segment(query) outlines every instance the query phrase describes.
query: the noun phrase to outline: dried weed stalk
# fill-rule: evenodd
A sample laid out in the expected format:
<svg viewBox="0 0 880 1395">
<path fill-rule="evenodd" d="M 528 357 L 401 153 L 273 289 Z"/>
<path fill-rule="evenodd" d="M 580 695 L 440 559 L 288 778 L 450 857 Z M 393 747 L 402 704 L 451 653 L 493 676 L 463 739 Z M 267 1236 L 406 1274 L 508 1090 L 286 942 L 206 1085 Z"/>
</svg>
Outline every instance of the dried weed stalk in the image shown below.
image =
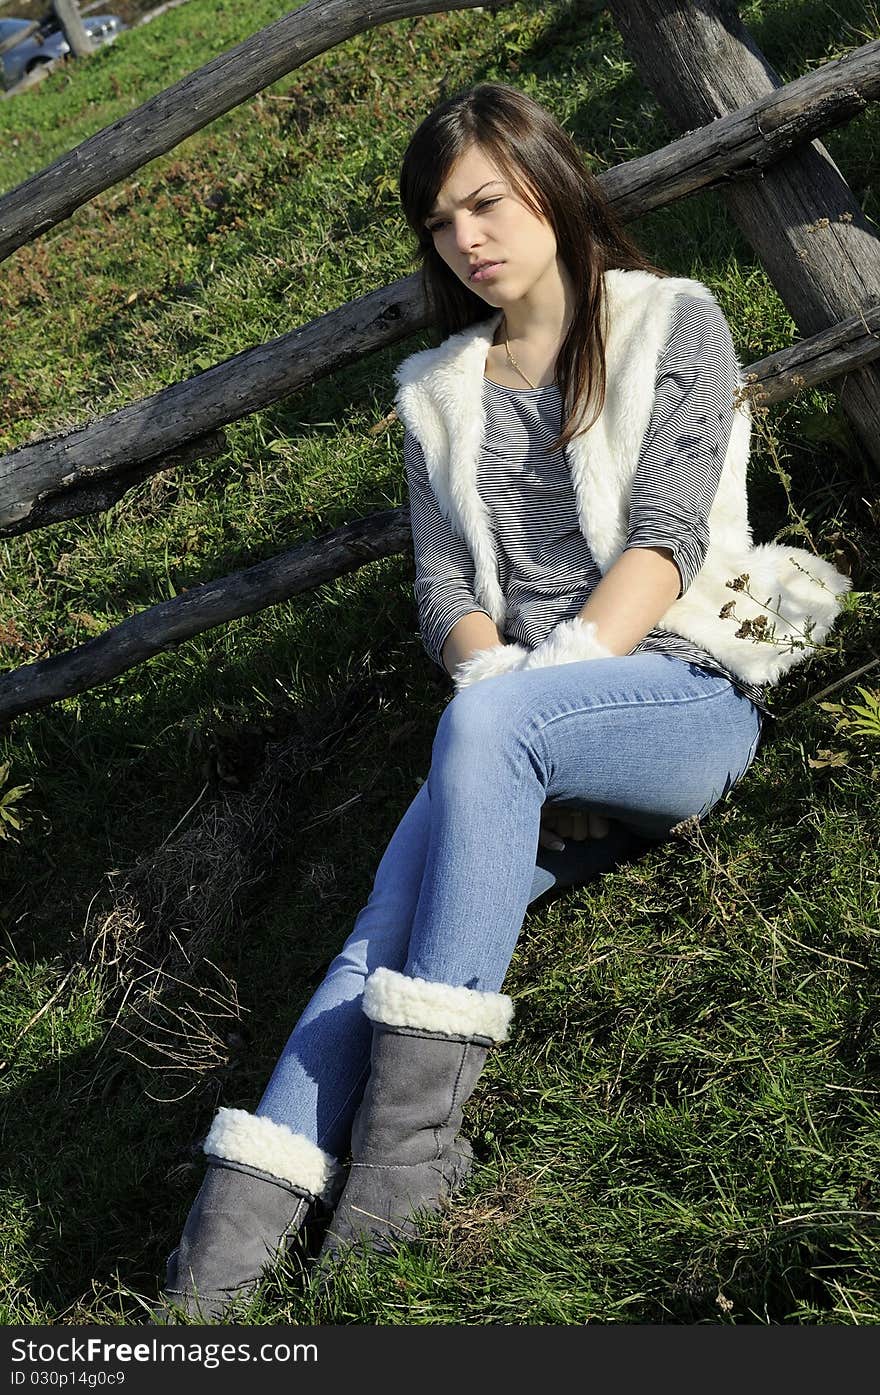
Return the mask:
<svg viewBox="0 0 880 1395">
<path fill-rule="evenodd" d="M 351 688 L 328 714 L 295 717 L 295 730 L 265 746 L 260 766 L 244 790 L 220 787 L 214 796 L 205 798 L 209 784 L 161 845 L 132 866 L 107 873 L 108 886 L 91 901 L 84 929 L 83 956 L 89 965 L 106 1011 L 114 1016 L 98 1054 L 115 1077 L 114 1053 L 129 1056 L 149 1071 L 161 1074 L 163 1096 L 173 1088 L 177 1099 L 207 1086 L 230 1061 L 241 1041 L 241 1011 L 235 982 L 211 958 L 240 915 L 247 897 L 268 875 L 294 827 L 303 825 L 316 775 L 328 762 L 342 742 L 352 742 L 365 701 Z M 90 1082 L 89 1093 L 99 1084 L 97 1077 Z"/>
</svg>

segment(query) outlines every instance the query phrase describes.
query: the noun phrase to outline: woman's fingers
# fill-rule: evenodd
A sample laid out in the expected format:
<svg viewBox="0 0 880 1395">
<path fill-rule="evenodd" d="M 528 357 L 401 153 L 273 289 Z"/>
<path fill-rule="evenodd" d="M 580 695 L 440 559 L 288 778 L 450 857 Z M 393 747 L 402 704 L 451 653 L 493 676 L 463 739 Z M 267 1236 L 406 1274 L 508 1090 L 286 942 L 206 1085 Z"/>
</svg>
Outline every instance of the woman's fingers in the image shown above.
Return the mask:
<svg viewBox="0 0 880 1395">
<path fill-rule="evenodd" d="M 539 835 L 539 846 L 548 848 L 552 850 L 560 851 L 564 849 L 564 843 L 561 832 L 558 826 L 561 811 L 546 803 L 542 808 Z"/>
<path fill-rule="evenodd" d="M 542 826 L 539 832 L 539 847 L 547 848 L 551 850 L 560 851 L 564 850 L 564 842 L 556 833 L 549 829 Z"/>
<path fill-rule="evenodd" d="M 591 836 L 591 830 L 588 811 L 577 809 L 562 808 L 558 809 L 558 820 L 555 825 L 556 829 L 563 838 L 571 838 L 577 841 L 582 841 Z"/>
<path fill-rule="evenodd" d="M 589 836 L 589 826 L 587 817 L 585 812 L 576 810 L 567 811 L 565 836 L 571 837 L 577 841 L 582 841 Z"/>
<path fill-rule="evenodd" d="M 609 828 L 608 820 L 602 816 L 589 810 L 573 809 L 558 805 L 544 804 L 541 815 L 541 830 L 539 834 L 539 845 L 559 849 L 559 841 L 567 838 L 582 841 L 589 837 L 600 838 L 607 836 Z"/>
</svg>

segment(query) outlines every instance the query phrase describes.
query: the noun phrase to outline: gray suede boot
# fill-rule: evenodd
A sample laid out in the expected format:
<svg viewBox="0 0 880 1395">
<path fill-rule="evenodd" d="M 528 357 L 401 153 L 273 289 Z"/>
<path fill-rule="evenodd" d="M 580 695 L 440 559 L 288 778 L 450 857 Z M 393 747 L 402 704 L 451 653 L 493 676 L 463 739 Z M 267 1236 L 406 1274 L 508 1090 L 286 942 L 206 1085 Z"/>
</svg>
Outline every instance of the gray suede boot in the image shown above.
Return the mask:
<svg viewBox="0 0 880 1395">
<path fill-rule="evenodd" d="M 439 1211 L 442 1201 L 470 1172 L 472 1155 L 469 1142 L 458 1135 L 464 1107 L 484 1066 L 490 1045 L 506 1040 L 514 1006 L 508 996 L 423 980 L 380 967 L 366 981 L 362 1008 L 374 1024 L 369 1079 L 352 1127 L 352 1166 L 318 1258 L 319 1271 L 363 1238 L 375 1249 L 389 1249 L 389 1240 L 415 1237 L 419 1233 L 413 1217 L 417 1210 Z"/>
<path fill-rule="evenodd" d="M 304 1136 L 268 1118 L 225 1107 L 218 1112 L 203 1146 L 208 1158 L 208 1170 L 188 1216 L 178 1248 L 169 1255 L 163 1296 L 164 1306 L 153 1314 L 157 1324 L 172 1322 L 171 1304 L 202 1322 L 217 1321 L 235 1300 L 252 1295 L 264 1267 L 280 1255 L 300 1228 L 312 1203 L 319 1197 L 331 1201 L 342 1183 L 338 1163 Z"/>
</svg>

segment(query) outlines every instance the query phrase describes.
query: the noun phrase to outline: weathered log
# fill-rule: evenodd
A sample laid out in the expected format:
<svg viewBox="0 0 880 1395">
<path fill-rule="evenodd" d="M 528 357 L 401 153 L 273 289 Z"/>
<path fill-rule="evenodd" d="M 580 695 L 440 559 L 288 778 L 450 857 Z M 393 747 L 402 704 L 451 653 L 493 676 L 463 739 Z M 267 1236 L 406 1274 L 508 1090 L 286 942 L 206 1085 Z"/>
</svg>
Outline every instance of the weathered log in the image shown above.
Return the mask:
<svg viewBox="0 0 880 1395">
<path fill-rule="evenodd" d="M 99 509 L 102 486 L 112 503 L 125 489 L 97 483 L 125 476 L 131 482 L 169 466 L 171 452 L 189 448 L 196 455 L 198 440 L 230 422 L 312 384 L 355 359 L 399 341 L 430 322 L 414 275 L 345 305 L 299 329 L 225 360 L 211 369 L 69 433 L 32 442 L 0 458 L 0 537 L 14 536 L 50 522 Z M 751 176 L 817 129 L 853 114 L 878 94 L 880 83 L 880 43 L 872 43 L 658 151 L 602 173 L 598 179 L 623 222 L 703 188 L 719 186 L 735 178 Z M 145 467 L 136 477 L 132 467 Z"/>
<path fill-rule="evenodd" d="M 380 6 L 365 0 L 312 0 L 307 4 L 280 19 L 161 92 L 124 117 L 100 131 L 0 198 L 0 259 L 69 216 L 83 204 L 309 60 L 367 30 L 404 18 L 478 7 L 477 0 L 383 0 Z M 493 8 L 501 8 L 511 0 L 497 0 Z"/>
<path fill-rule="evenodd" d="M 763 171 L 815 136 L 850 121 L 880 96 L 880 40 L 871 42 L 788 83 L 690 132 L 657 151 L 633 159 L 600 174 L 603 190 L 619 216 L 627 220 L 664 206 L 701 189 L 721 188 L 730 183 L 761 178 Z"/>
<path fill-rule="evenodd" d="M 395 509 L 360 519 L 237 573 L 193 587 L 126 620 L 93 639 L 66 652 L 0 675 L 0 726 L 23 712 L 35 710 L 104 682 L 196 634 L 260 610 L 386 556 L 399 553 L 412 544 L 409 509 Z"/>
<path fill-rule="evenodd" d="M 792 317 L 805 335 L 812 335 L 880 302 L 880 241 L 827 150 L 815 141 L 777 161 L 761 179 L 724 184 L 718 189 L 733 218 L 754 249 Z M 669 6 L 666 0 L 609 0 L 609 7 L 644 82 L 656 96 L 666 115 L 683 128 L 703 125 L 782 88 L 782 80 L 761 53 L 730 0 L 701 0 L 701 4 Z M 880 465 L 880 367 L 874 362 L 847 375 L 840 400 L 855 437 L 869 461 Z"/>
<path fill-rule="evenodd" d="M 152 460 L 140 465 L 101 474 L 91 477 L 87 474 L 77 483 L 59 493 L 49 493 L 35 503 L 29 521 L 31 527 L 37 528 L 72 518 L 105 511 L 136 485 L 161 471 L 215 458 L 223 453 L 228 445 L 226 433 L 220 430 L 199 437 L 172 451 L 158 461 Z"/>
<path fill-rule="evenodd" d="M 430 322 L 417 273 L 372 292 L 285 335 L 242 352 L 191 379 L 185 380 L 66 434 L 27 444 L 0 459 L 0 536 L 10 536 L 46 522 L 53 507 L 56 517 L 70 517 L 76 509 L 64 506 L 64 495 L 73 488 L 86 489 L 88 507 L 99 507 L 97 489 L 120 474 L 129 476 L 134 467 L 142 467 L 137 479 L 166 468 L 173 454 L 237 419 L 304 388 L 372 352 L 411 336 Z"/>
<path fill-rule="evenodd" d="M 880 304 L 788 348 L 774 353 L 750 365 L 744 372 L 747 379 L 751 378 L 749 397 L 755 405 L 770 405 L 786 399 L 804 389 L 824 382 L 836 387 L 836 380 L 880 358 Z"/>
</svg>

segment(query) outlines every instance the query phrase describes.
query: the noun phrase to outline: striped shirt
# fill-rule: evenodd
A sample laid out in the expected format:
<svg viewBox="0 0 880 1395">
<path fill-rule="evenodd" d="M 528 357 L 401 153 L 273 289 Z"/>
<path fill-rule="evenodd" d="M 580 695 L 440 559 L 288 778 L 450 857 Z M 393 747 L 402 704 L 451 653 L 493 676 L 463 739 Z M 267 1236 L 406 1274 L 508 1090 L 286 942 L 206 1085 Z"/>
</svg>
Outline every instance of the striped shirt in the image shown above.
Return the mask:
<svg viewBox="0 0 880 1395">
<path fill-rule="evenodd" d="M 483 378 L 485 430 L 476 483 L 493 525 L 501 586 L 507 606 L 504 637 L 533 649 L 561 622 L 577 615 L 602 577 L 580 526 L 570 472 L 561 449 L 548 454 L 545 449 L 562 428 L 562 397 L 556 384 L 516 390 Z M 681 576 L 682 596 L 703 565 L 708 545 L 708 519 L 732 428 L 734 398 L 742 382 L 729 327 L 718 306 L 696 295 L 678 294 L 666 344 L 658 359 L 653 410 L 633 478 L 626 547 L 669 547 Z M 406 428 L 404 446 L 416 569 L 414 589 L 423 648 L 442 669 L 442 647 L 451 628 L 464 614 L 487 611 L 475 601 L 474 566 L 468 547 L 438 509 L 417 438 Z M 655 627 L 630 652 L 662 652 L 726 677 L 767 715 L 766 688 L 740 680 L 704 649 L 682 637 Z"/>
</svg>

